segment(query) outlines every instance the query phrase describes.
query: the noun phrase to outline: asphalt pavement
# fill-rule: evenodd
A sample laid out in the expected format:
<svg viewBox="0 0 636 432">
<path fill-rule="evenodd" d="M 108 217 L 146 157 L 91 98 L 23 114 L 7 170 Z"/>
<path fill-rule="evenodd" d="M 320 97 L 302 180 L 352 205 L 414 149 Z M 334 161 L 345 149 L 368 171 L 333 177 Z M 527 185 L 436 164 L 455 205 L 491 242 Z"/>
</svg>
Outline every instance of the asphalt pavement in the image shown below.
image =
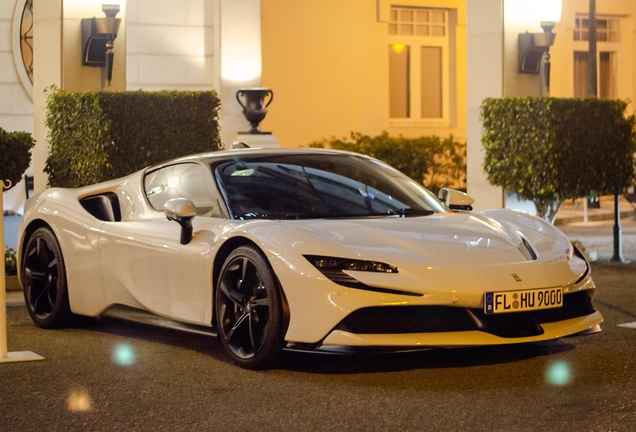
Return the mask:
<svg viewBox="0 0 636 432">
<path fill-rule="evenodd" d="M 229 362 L 219 342 L 213 338 L 112 320 L 98 320 L 85 326 L 48 331 L 36 327 L 28 317 L 20 292 L 8 292 L 7 331 L 9 352 L 30 351 L 45 357 L 43 361 L 0 364 L 0 432 L 81 431 L 323 431 L 342 430 L 355 431 L 424 430 L 447 431 L 633 431 L 636 418 L 636 222 L 629 213 L 621 221 L 625 264 L 613 263 L 613 220 L 575 221 L 558 225 L 571 239 L 580 242 L 588 256 L 596 251 L 592 272 L 597 287 L 595 306 L 606 318 L 600 333 L 534 344 L 432 351 L 400 355 L 337 357 L 289 353 L 280 369 L 256 372 L 240 369 Z"/>
<path fill-rule="evenodd" d="M 636 418 L 636 265 L 592 264 L 597 290 L 595 304 L 606 320 L 600 333 L 533 344 L 431 351 L 398 355 L 337 357 L 289 353 L 280 369 L 256 372 L 241 369 L 229 363 L 218 340 L 205 336 L 111 320 L 99 320 L 88 326 L 45 331 L 33 325 L 23 305 L 8 307 L 8 351 L 32 351 L 46 358 L 42 361 L 0 364 L 0 430 L 4 432 L 79 431 L 367 431 L 592 431 L 633 431 Z"/>
</svg>

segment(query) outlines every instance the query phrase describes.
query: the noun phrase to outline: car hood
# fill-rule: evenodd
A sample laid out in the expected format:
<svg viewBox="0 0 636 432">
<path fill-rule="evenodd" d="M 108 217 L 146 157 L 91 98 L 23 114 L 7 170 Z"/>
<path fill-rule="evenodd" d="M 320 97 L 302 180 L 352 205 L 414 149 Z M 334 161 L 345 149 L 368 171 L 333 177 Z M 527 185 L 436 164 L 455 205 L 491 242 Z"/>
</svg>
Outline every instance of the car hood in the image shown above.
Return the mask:
<svg viewBox="0 0 636 432">
<path fill-rule="evenodd" d="M 334 256 L 382 261 L 395 265 L 421 265 L 451 267 L 466 267 L 548 260 L 562 258 L 569 243 L 551 230 L 529 229 L 506 220 L 499 221 L 478 213 L 447 213 L 421 217 L 392 217 L 361 219 L 347 219 L 287 221 L 276 222 L 277 229 L 270 226 L 263 231 L 255 226 L 253 231 L 262 231 L 259 236 L 266 244 L 273 245 L 281 252 L 291 254 L 304 254 Z"/>
</svg>

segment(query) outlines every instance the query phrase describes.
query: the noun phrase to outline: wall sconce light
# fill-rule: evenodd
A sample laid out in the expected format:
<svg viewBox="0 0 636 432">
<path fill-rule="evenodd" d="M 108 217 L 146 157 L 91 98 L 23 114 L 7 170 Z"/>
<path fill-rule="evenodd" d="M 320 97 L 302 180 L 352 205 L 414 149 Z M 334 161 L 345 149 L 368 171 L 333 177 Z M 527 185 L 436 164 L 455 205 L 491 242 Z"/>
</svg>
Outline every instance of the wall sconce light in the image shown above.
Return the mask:
<svg viewBox="0 0 636 432">
<path fill-rule="evenodd" d="M 536 0 L 534 5 L 541 15 L 541 26 L 544 33 L 530 33 L 520 34 L 518 40 L 518 55 L 519 73 L 534 74 L 539 74 L 541 69 L 541 62 L 545 57 L 544 70 L 545 85 L 548 90 L 550 86 L 550 56 L 549 49 L 554 43 L 556 38 L 556 34 L 552 32 L 556 24 L 561 18 L 562 4 L 561 0 Z"/>
<path fill-rule="evenodd" d="M 115 17 L 120 11 L 120 5 L 104 4 L 102 10 L 106 16 L 105 18 L 90 18 L 81 20 L 82 30 L 82 64 L 86 66 L 101 67 L 106 67 L 107 77 L 107 85 L 109 86 L 112 79 L 112 73 L 114 54 L 112 50 L 114 41 L 117 35 L 122 20 Z"/>
</svg>

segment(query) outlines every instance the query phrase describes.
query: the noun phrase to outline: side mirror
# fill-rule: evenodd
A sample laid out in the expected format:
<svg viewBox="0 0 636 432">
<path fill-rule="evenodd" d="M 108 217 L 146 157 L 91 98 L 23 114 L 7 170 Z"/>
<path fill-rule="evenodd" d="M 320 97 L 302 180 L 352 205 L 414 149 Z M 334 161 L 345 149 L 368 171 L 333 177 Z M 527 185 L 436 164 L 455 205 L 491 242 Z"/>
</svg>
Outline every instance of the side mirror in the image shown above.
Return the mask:
<svg viewBox="0 0 636 432">
<path fill-rule="evenodd" d="M 232 144 L 232 149 L 237 149 L 250 148 L 250 146 L 244 142 L 238 141 L 233 143 Z"/>
<path fill-rule="evenodd" d="M 185 245 L 191 241 L 193 232 L 192 223 L 193 218 L 196 216 L 196 208 L 191 200 L 184 198 L 175 198 L 167 201 L 164 205 L 164 213 L 167 219 L 178 223 L 181 227 L 180 243 Z"/>
<path fill-rule="evenodd" d="M 442 188 L 439 192 L 438 196 L 440 200 L 446 204 L 452 211 L 458 211 L 465 210 L 469 211 L 473 209 L 472 207 L 473 199 L 465 193 L 454 189 L 446 188 Z"/>
</svg>

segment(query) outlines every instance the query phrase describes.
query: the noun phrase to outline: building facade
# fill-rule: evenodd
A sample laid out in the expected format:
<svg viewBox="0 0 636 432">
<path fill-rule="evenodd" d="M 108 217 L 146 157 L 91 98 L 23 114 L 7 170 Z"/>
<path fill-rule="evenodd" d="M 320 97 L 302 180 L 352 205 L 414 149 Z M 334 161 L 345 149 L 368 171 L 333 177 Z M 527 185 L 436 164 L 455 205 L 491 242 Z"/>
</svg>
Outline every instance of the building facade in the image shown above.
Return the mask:
<svg viewBox="0 0 636 432">
<path fill-rule="evenodd" d="M 262 6 L 263 84 L 275 90 L 277 102 L 263 124 L 266 129 L 276 131 L 284 146 L 297 147 L 322 138 L 346 136 L 353 131 L 374 135 L 385 131 L 410 137 L 434 134 L 442 136 L 452 135 L 465 142 L 466 135 L 466 0 L 407 0 L 394 3 L 385 0 L 353 1 L 325 0 L 320 2 L 308 0 L 291 1 L 279 0 L 264 0 Z"/>
<path fill-rule="evenodd" d="M 238 132 L 249 128 L 234 97 L 239 88 L 264 86 L 273 89 L 275 98 L 261 129 L 273 131 L 284 147 L 299 147 L 320 139 L 347 136 L 351 131 L 375 136 L 383 131 L 409 137 L 425 135 L 450 136 L 468 143 L 468 191 L 476 200 L 476 209 L 507 205 L 504 192 L 488 184 L 482 168 L 480 106 L 485 97 L 552 95 L 558 97 L 586 96 L 588 0 L 563 0 L 562 15 L 552 31 L 557 37 L 550 49 L 551 80 L 548 94 L 542 65 L 536 73 L 519 73 L 520 34 L 542 33 L 539 0 L 255 0 L 0 0 L 0 127 L 10 131 L 21 130 L 34 133 L 37 141 L 31 173 L 36 177 L 36 191 L 47 184 L 42 170 L 47 156 L 44 88 L 53 85 L 72 91 L 103 89 L 103 72 L 81 65 L 80 19 L 102 15 L 101 3 L 121 3 L 122 28 L 115 42 L 115 73 L 111 89 L 148 90 L 177 89 L 218 91 L 222 99 L 221 121 L 223 142 L 229 144 Z M 636 100 L 636 0 L 597 0 L 599 97 Z M 21 186 L 5 194 L 5 209 L 18 210 L 24 202 L 25 189 Z M 31 3 L 35 26 L 23 25 Z M 33 58 L 33 72 L 28 70 Z"/>
</svg>

